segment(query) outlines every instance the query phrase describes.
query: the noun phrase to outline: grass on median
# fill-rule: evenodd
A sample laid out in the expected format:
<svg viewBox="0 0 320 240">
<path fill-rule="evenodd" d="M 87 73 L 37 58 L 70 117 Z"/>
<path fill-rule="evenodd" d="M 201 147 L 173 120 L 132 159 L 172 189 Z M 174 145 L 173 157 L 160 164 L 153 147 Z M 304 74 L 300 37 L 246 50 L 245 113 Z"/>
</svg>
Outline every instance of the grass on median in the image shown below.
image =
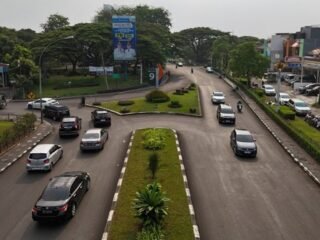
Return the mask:
<svg viewBox="0 0 320 240">
<path fill-rule="evenodd" d="M 2 135 L 2 134 L 4 131 L 5 130 L 12 127 L 14 124 L 13 122 L 9 121 L 0 121 L 0 139 Z"/>
<path fill-rule="evenodd" d="M 124 106 L 131 112 L 157 112 L 155 111 L 164 112 L 186 113 L 190 113 L 190 108 L 196 109 L 196 113 L 193 115 L 199 115 L 200 111 L 200 104 L 198 98 L 198 91 L 196 88 L 195 90 L 191 90 L 183 95 L 176 95 L 172 92 L 167 95 L 171 98 L 169 102 L 159 103 L 151 103 L 146 101 L 145 98 L 141 98 L 129 99 L 134 101 L 134 105 Z M 113 110 L 120 113 L 123 106 L 118 105 L 118 101 L 111 101 L 109 102 L 102 102 L 102 107 Z M 183 106 L 179 108 L 172 108 L 168 107 L 171 101 L 178 101 Z"/>
<path fill-rule="evenodd" d="M 174 135 L 172 131 L 168 129 L 161 129 L 166 135 L 166 144 L 164 149 L 158 151 L 159 157 L 159 168 L 156 175 L 156 181 L 160 183 L 167 196 L 170 200 L 168 203 L 168 215 L 165 220 L 164 227 L 165 235 L 165 239 L 184 240 L 194 239 L 191 218 L 189 213 L 188 204 L 179 162 Z M 132 208 L 132 202 L 135 197 L 135 193 L 139 190 L 143 189 L 146 185 L 152 182 L 152 176 L 148 166 L 148 161 L 149 155 L 153 152 L 143 148 L 142 143 L 142 135 L 144 130 L 138 130 L 135 134 L 126 170 L 115 211 L 108 237 L 111 240 L 135 240 L 137 232 L 140 230 L 140 220 L 134 217 L 134 212 Z"/>
<path fill-rule="evenodd" d="M 106 85 L 106 81 L 104 77 L 84 76 L 52 76 L 47 81 L 43 81 L 43 96 L 48 97 L 80 96 L 83 95 L 95 94 L 99 91 L 103 90 L 107 90 Z M 108 77 L 108 81 L 109 89 L 123 89 L 141 85 L 140 84 L 139 76 L 128 76 L 128 80 L 120 79 L 113 79 L 112 77 Z M 38 86 L 34 86 L 33 92 L 36 94 L 39 92 Z"/>
</svg>

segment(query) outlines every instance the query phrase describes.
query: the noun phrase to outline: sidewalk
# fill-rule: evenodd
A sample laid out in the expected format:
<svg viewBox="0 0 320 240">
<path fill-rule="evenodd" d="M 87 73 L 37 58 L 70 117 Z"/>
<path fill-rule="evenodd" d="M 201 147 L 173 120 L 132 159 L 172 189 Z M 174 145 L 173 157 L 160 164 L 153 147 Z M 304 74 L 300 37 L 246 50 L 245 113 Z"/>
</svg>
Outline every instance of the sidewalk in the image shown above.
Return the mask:
<svg viewBox="0 0 320 240">
<path fill-rule="evenodd" d="M 0 174 L 3 172 L 14 163 L 21 158 L 33 147 L 51 133 L 52 129 L 52 125 L 45 121 L 44 121 L 43 125 L 38 122 L 36 124 L 36 129 L 31 133 L 22 139 L 21 138 L 20 142 L 11 147 L 3 153 L 0 154 Z"/>
<path fill-rule="evenodd" d="M 294 163 L 298 164 L 299 167 L 308 175 L 320 186 L 320 166 L 316 160 L 314 159 L 299 145 L 279 126 L 259 107 L 254 100 L 249 97 L 243 92 L 239 88 L 238 93 L 244 101 L 262 122 L 273 136 L 291 157 Z M 236 87 L 229 79 L 225 78 L 223 79 L 232 87 Z"/>
</svg>

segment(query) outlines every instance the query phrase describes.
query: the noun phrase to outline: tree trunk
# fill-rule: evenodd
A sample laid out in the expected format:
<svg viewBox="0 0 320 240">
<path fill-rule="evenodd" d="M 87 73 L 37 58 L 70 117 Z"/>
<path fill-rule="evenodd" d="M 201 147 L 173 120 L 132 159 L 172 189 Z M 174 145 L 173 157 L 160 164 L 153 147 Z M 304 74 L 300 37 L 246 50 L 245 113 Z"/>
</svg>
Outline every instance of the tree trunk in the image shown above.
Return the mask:
<svg viewBox="0 0 320 240">
<path fill-rule="evenodd" d="M 75 62 L 72 62 L 72 73 L 76 73 L 76 69 L 77 61 L 73 61 Z"/>
</svg>

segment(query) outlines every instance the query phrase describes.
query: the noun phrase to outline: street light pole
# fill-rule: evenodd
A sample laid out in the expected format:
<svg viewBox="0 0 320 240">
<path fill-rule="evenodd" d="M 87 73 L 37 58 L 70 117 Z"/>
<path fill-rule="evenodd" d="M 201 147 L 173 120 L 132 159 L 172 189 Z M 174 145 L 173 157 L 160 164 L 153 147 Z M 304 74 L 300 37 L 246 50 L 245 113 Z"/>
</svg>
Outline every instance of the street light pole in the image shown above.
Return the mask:
<svg viewBox="0 0 320 240">
<path fill-rule="evenodd" d="M 40 107 L 40 115 L 41 125 L 43 122 L 43 117 L 42 100 L 42 57 L 47 49 L 52 45 L 61 40 L 72 39 L 75 37 L 71 35 L 63 38 L 58 39 L 50 43 L 44 47 L 40 55 L 39 60 L 39 89 Z"/>
</svg>

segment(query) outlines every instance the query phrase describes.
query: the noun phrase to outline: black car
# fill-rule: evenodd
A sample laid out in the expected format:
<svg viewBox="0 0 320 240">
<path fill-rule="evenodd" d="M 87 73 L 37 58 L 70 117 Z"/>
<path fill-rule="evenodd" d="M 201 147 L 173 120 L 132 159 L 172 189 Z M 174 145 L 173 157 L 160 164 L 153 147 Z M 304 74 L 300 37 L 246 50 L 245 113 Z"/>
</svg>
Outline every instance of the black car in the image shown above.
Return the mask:
<svg viewBox="0 0 320 240">
<path fill-rule="evenodd" d="M 315 86 L 312 88 L 310 88 L 306 90 L 305 95 L 310 96 L 317 96 L 320 92 L 320 86 Z"/>
<path fill-rule="evenodd" d="M 230 139 L 230 143 L 235 155 L 244 156 L 256 157 L 257 151 L 257 146 L 255 142 L 255 140 L 251 134 L 248 130 L 240 129 L 234 129 L 231 134 Z"/>
<path fill-rule="evenodd" d="M 58 105 L 53 105 L 45 106 L 43 110 L 43 113 L 44 117 L 53 119 L 55 121 L 59 121 L 64 117 L 70 116 L 70 111 L 68 107 L 63 105 L 57 104 Z"/>
<path fill-rule="evenodd" d="M 235 114 L 231 106 L 229 105 L 224 104 L 220 104 L 217 109 L 217 118 L 220 124 L 221 123 L 226 123 L 235 124 L 236 119 Z"/>
<path fill-rule="evenodd" d="M 75 116 L 72 116 L 68 117 L 64 117 L 61 122 L 59 130 L 59 135 L 60 137 L 69 136 L 79 136 L 79 132 L 82 126 L 81 125 L 82 122 L 80 117 Z"/>
<path fill-rule="evenodd" d="M 89 190 L 90 184 L 90 177 L 88 173 L 79 171 L 73 172 L 67 172 L 55 177 L 51 179 L 32 209 L 32 217 L 34 221 L 57 220 L 63 220 L 71 218 L 75 216 L 77 208 L 85 193 Z"/>
<path fill-rule="evenodd" d="M 92 112 L 91 113 L 91 117 L 94 127 L 103 126 L 111 126 L 111 117 L 109 113 L 105 110 L 99 110 L 97 109 Z"/>
</svg>

